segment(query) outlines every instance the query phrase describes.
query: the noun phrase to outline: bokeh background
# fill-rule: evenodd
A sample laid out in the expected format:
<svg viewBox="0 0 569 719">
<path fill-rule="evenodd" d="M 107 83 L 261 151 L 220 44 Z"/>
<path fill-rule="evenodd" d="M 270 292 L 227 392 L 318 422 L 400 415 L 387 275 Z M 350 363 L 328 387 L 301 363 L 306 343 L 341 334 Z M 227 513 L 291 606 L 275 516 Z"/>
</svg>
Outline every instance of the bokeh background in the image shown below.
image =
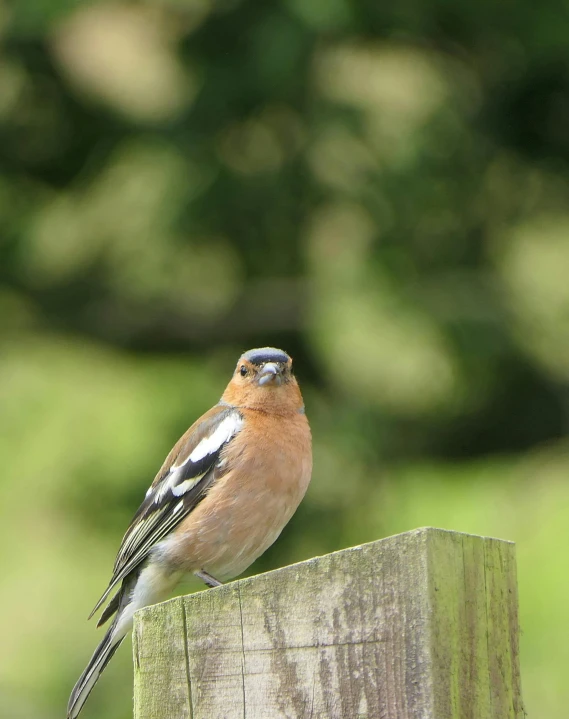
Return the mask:
<svg viewBox="0 0 569 719">
<path fill-rule="evenodd" d="M 0 715 L 9 719 L 61 719 L 70 689 L 101 635 L 85 617 L 105 586 L 122 533 L 171 444 L 197 416 L 217 400 L 242 349 L 273 344 L 293 354 L 314 433 L 315 471 L 307 499 L 277 544 L 250 571 L 255 572 L 419 526 L 432 525 L 515 540 L 518 546 L 523 690 L 528 716 L 566 719 L 569 699 L 569 571 L 569 15 L 566 2 L 485 2 L 337 0 L 162 0 L 96 3 L 59 0 L 0 4 Z M 132 717 L 130 650 L 124 647 L 90 699 L 84 719 Z"/>
</svg>

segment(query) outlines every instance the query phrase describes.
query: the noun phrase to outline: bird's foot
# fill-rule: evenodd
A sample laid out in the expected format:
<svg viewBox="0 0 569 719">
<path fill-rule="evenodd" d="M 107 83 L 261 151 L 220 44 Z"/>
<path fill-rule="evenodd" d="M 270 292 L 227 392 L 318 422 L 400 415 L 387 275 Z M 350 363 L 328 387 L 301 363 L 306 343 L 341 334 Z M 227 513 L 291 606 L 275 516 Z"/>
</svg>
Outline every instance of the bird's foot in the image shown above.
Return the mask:
<svg viewBox="0 0 569 719">
<path fill-rule="evenodd" d="M 211 588 L 221 586 L 222 582 L 219 581 L 209 574 L 203 570 L 199 570 L 194 572 L 195 576 L 202 580 L 207 586 Z"/>
</svg>

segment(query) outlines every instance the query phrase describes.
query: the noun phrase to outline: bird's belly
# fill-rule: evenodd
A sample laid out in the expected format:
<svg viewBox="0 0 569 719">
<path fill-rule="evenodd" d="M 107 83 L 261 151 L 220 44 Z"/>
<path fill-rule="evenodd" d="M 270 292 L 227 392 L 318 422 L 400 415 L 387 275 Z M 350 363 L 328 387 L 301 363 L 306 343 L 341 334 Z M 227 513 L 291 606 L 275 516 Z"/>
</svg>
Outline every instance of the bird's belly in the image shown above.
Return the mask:
<svg viewBox="0 0 569 719">
<path fill-rule="evenodd" d="M 272 478 L 261 486 L 257 483 L 232 483 L 230 476 L 226 483 L 220 481 L 190 515 L 182 533 L 177 533 L 167 541 L 170 545 L 168 553 L 178 567 L 190 572 L 202 569 L 221 581 L 234 577 L 240 574 L 276 540 L 298 506 L 305 492 L 310 476 L 309 472 L 297 477 L 295 482 L 284 485 L 278 478 Z"/>
<path fill-rule="evenodd" d="M 267 512 L 266 520 L 253 526 L 245 521 L 246 529 L 236 523 L 234 527 L 229 530 L 223 539 L 219 539 L 204 552 L 199 566 L 216 578 L 222 581 L 238 576 L 243 572 L 276 541 L 282 530 L 290 518 L 281 510 L 274 508 Z"/>
</svg>

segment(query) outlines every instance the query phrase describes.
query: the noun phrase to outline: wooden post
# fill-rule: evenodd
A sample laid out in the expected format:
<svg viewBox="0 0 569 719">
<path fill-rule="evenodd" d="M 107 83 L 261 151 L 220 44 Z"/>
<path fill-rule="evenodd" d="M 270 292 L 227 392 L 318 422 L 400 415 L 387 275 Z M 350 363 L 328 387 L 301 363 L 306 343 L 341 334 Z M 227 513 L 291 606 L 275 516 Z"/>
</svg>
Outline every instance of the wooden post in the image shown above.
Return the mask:
<svg viewBox="0 0 569 719">
<path fill-rule="evenodd" d="M 135 617 L 134 638 L 135 688 L 135 719 L 523 719 L 518 652 L 518 611 L 514 544 L 503 541 L 428 527 L 338 552 L 141 610 Z"/>
</svg>

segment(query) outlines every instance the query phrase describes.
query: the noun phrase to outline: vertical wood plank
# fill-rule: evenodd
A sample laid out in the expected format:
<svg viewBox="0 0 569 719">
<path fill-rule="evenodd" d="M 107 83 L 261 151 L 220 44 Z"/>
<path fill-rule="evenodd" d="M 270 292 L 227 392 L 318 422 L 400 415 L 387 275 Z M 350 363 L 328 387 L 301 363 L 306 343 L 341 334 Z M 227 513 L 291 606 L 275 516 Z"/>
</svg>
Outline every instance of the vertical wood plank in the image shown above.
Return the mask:
<svg viewBox="0 0 569 719">
<path fill-rule="evenodd" d="M 490 689 L 490 694 L 493 716 L 517 716 L 522 711 L 521 698 L 521 685 L 518 658 L 518 625 L 517 590 L 511 590 L 515 584 L 515 558 L 513 545 L 488 538 L 485 543 L 485 562 L 486 596 L 488 631 L 489 642 L 488 646 Z"/>
<path fill-rule="evenodd" d="M 191 683 L 188 679 L 186 649 L 186 635 L 183 610 L 183 604 L 176 599 L 171 601 L 149 607 L 137 616 L 133 631 L 133 654 L 135 681 L 134 698 L 134 715 L 144 717 L 167 717 L 179 719 L 192 719 L 191 700 Z"/>
</svg>

